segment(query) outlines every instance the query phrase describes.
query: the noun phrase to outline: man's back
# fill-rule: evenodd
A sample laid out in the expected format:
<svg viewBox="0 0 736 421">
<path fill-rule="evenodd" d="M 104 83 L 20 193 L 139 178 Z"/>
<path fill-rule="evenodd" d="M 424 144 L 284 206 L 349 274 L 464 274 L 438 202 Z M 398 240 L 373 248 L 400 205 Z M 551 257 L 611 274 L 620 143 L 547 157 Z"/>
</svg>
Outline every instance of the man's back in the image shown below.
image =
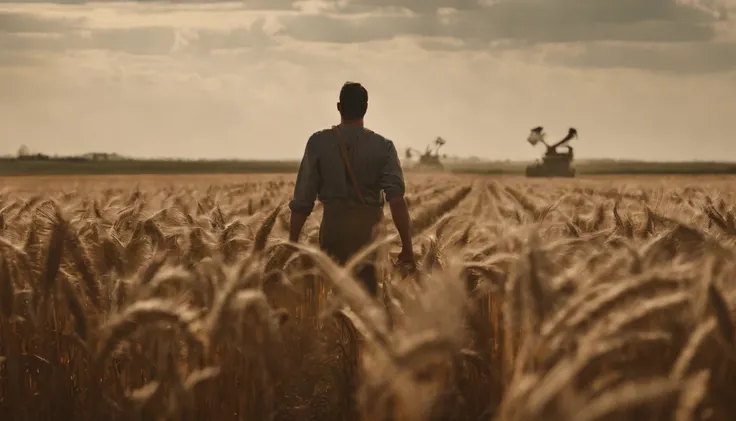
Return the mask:
<svg viewBox="0 0 736 421">
<path fill-rule="evenodd" d="M 348 82 L 343 85 L 337 106 L 341 119 L 340 126 L 314 133 L 308 140 L 298 173 L 293 199 L 290 204 L 291 218 L 289 233 L 290 241 L 296 242 L 317 198 L 324 204 L 319 236 L 320 248 L 340 264 L 345 264 L 348 259 L 373 240 L 383 214 L 382 190 L 391 209 L 391 213 L 402 243 L 402 248 L 397 260 L 414 268 L 414 260 L 410 229 L 411 223 L 408 208 L 404 198 L 405 184 L 396 149 L 391 141 L 371 131 L 365 130 L 363 119 L 368 107 L 368 91 L 358 83 Z M 357 276 L 372 295 L 377 295 L 377 282 L 375 266 L 365 261 L 358 271 Z M 347 148 L 349 167 L 353 170 L 360 194 L 356 192 L 351 175 L 344 161 L 340 138 Z"/>
<path fill-rule="evenodd" d="M 289 206 L 294 210 L 311 213 L 315 198 L 326 204 L 343 201 L 357 202 L 359 201 L 341 154 L 336 131 L 332 129 L 326 129 L 313 134 L 308 141 L 297 180 L 294 199 Z M 397 195 L 403 195 L 405 191 L 403 174 L 395 147 L 393 142 L 374 132 L 358 126 L 342 125 L 337 127 L 347 148 L 350 161 L 362 194 L 367 204 L 375 206 L 383 206 L 382 190 L 388 200 Z"/>
</svg>

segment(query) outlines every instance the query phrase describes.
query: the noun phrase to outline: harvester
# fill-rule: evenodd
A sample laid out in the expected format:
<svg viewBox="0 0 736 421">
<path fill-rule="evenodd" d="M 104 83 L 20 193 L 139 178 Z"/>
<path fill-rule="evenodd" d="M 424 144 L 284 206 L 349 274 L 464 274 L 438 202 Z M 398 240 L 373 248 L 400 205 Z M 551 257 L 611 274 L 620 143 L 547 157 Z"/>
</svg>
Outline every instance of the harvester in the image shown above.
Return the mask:
<svg viewBox="0 0 736 421">
<path fill-rule="evenodd" d="M 407 148 L 405 155 L 407 159 L 411 159 L 415 156 L 420 157 L 417 163 L 410 168 L 414 170 L 435 170 L 440 171 L 444 169 L 444 166 L 440 160 L 439 150 L 446 142 L 443 138 L 437 137 L 433 144 L 427 146 L 424 153 L 421 152 L 413 148 Z M 441 157 L 445 158 L 446 154 Z"/>
<path fill-rule="evenodd" d="M 577 130 L 574 128 L 570 128 L 567 135 L 557 143 L 550 145 L 544 140 L 545 134 L 542 126 L 532 129 L 527 141 L 534 146 L 539 142 L 546 146 L 547 150 L 541 161 L 526 167 L 526 177 L 574 177 L 576 172 L 571 166 L 573 158 L 573 148 L 567 143 L 572 139 L 577 137 Z M 565 147 L 567 150 L 557 151 L 558 147 Z"/>
</svg>

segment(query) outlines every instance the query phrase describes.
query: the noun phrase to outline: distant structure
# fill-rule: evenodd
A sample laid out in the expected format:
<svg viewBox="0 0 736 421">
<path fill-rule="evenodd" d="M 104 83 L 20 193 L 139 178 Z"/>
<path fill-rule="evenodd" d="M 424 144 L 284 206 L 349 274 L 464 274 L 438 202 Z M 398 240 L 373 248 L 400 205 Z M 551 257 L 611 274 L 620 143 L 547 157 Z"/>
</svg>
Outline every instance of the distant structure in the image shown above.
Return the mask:
<svg viewBox="0 0 736 421">
<path fill-rule="evenodd" d="M 411 147 L 406 149 L 405 156 L 407 160 L 411 160 L 415 156 L 419 157 L 418 162 L 408 168 L 412 170 L 421 171 L 441 171 L 445 169 L 440 159 L 439 149 L 446 144 L 446 140 L 441 137 L 437 137 L 433 143 L 427 146 L 424 153 L 422 153 Z M 447 155 L 442 155 L 443 159 L 447 158 Z"/>
<path fill-rule="evenodd" d="M 539 143 L 545 144 L 547 150 L 541 161 L 526 167 L 526 177 L 575 177 L 576 171 L 571 165 L 573 158 L 573 148 L 567 143 L 572 139 L 578 136 L 576 128 L 570 128 L 567 134 L 563 139 L 556 143 L 551 145 L 547 144 L 545 140 L 546 135 L 543 131 L 543 126 L 532 129 L 527 141 L 534 146 Z M 560 152 L 556 149 L 560 147 L 564 147 L 567 149 Z"/>
</svg>

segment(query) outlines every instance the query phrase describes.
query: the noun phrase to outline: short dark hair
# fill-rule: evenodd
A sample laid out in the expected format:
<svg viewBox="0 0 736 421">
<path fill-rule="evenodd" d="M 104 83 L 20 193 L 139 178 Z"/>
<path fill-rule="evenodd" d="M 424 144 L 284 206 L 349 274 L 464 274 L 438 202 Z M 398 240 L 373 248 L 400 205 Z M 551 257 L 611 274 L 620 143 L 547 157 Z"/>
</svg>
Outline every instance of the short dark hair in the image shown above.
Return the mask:
<svg viewBox="0 0 736 421">
<path fill-rule="evenodd" d="M 360 83 L 354 82 L 346 82 L 341 89 L 339 97 L 341 117 L 346 120 L 355 120 L 362 119 L 365 115 L 367 111 L 368 101 L 368 95 L 367 91 Z"/>
</svg>

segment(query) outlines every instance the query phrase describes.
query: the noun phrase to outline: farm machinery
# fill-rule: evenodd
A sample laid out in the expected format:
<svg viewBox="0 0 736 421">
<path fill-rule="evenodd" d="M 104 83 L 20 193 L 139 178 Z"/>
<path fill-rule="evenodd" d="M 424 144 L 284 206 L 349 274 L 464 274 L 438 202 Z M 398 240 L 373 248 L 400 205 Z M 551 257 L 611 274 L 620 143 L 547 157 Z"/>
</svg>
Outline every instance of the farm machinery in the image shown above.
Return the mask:
<svg viewBox="0 0 736 421">
<path fill-rule="evenodd" d="M 570 128 L 566 136 L 561 140 L 551 145 L 544 140 L 546 135 L 543 131 L 543 127 L 540 126 L 532 129 L 527 141 L 534 146 L 541 142 L 546 148 L 546 152 L 541 162 L 537 162 L 526 167 L 526 177 L 574 177 L 576 172 L 571 166 L 573 158 L 573 148 L 567 143 L 572 139 L 577 137 L 577 130 L 574 128 Z M 567 150 L 557 151 L 558 147 L 565 147 Z"/>
<path fill-rule="evenodd" d="M 410 168 L 414 170 L 443 170 L 444 166 L 440 160 L 440 156 L 439 149 L 447 143 L 442 137 L 437 137 L 433 143 L 427 146 L 424 153 L 421 152 L 411 147 L 406 149 L 405 157 L 409 160 L 415 156 L 419 157 L 418 162 Z M 442 158 L 446 158 L 446 155 L 442 155 Z"/>
</svg>

